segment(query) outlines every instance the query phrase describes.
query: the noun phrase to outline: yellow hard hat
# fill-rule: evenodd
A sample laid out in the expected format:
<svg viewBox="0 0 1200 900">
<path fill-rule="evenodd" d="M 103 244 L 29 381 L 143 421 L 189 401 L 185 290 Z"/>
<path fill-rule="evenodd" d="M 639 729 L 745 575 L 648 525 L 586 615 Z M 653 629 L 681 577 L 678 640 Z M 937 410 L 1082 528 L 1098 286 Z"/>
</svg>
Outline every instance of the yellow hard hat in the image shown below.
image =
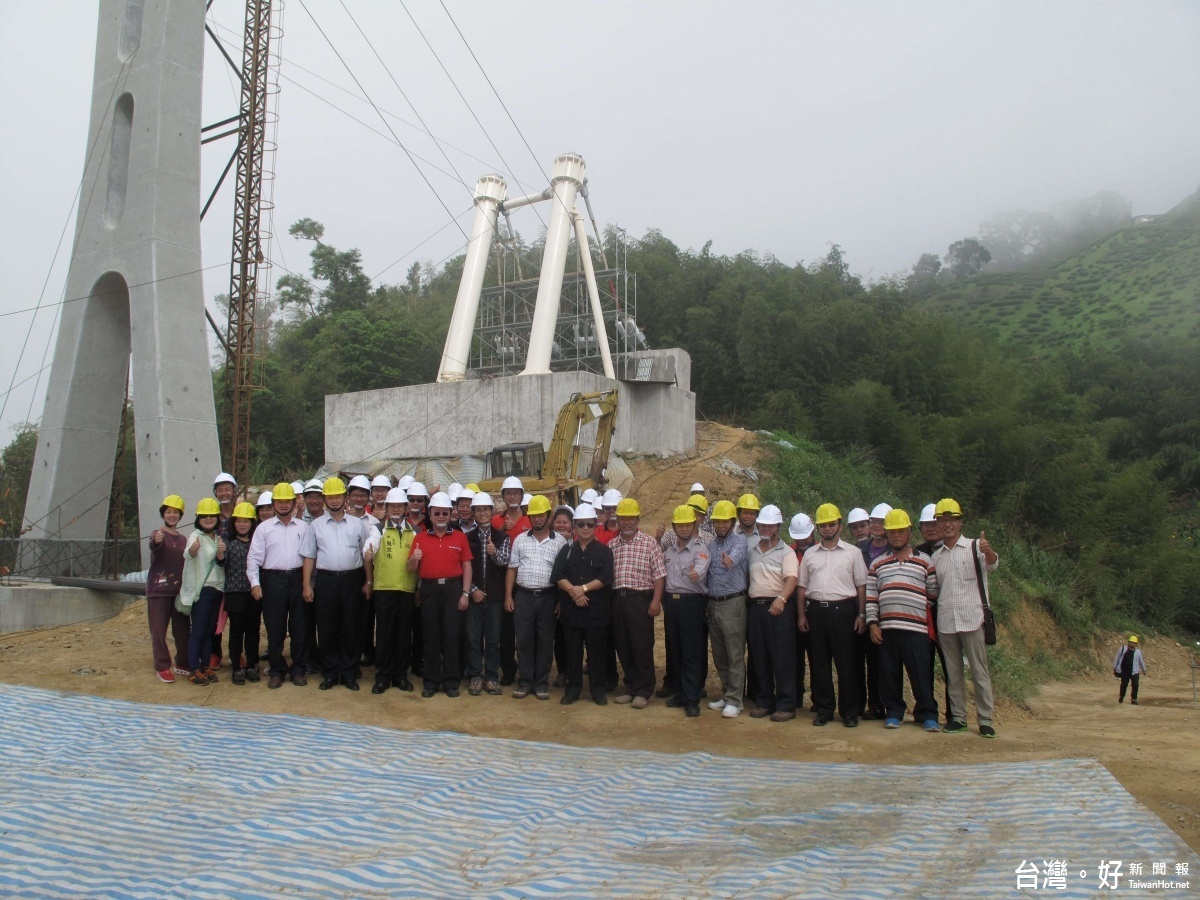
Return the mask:
<svg viewBox="0 0 1200 900">
<path fill-rule="evenodd" d="M 909 516 L 906 511 L 899 509 L 893 509 L 884 516 L 884 530 L 900 530 L 911 528 L 912 524 Z"/>
<path fill-rule="evenodd" d="M 1139 643 L 1139 639 L 1137 635 L 1130 635 L 1128 641 L 1131 643 Z"/>
<path fill-rule="evenodd" d="M 465 486 L 465 490 L 468 490 L 475 494 L 479 493 L 481 489 L 478 484 L 474 483 L 470 483 Z"/>
<path fill-rule="evenodd" d="M 196 510 L 196 517 L 216 516 L 220 516 L 220 506 L 215 498 L 208 497 L 202 499 L 197 503 Z"/>
<path fill-rule="evenodd" d="M 291 484 L 286 482 L 279 482 L 272 490 L 273 501 L 288 501 L 295 500 L 296 496 L 295 490 Z"/>
<path fill-rule="evenodd" d="M 696 520 L 696 511 L 692 506 L 685 504 L 676 507 L 673 512 L 672 521 L 673 524 L 694 524 Z"/>
<path fill-rule="evenodd" d="M 962 511 L 959 503 L 955 500 L 951 498 L 945 498 L 938 501 L 935 508 L 935 517 L 946 514 L 958 516 L 962 516 Z"/>
<path fill-rule="evenodd" d="M 711 512 L 710 519 L 714 521 L 721 520 L 734 520 L 737 516 L 737 511 L 735 506 L 731 501 L 725 500 L 720 500 L 715 503 Z"/>
<path fill-rule="evenodd" d="M 747 509 L 757 511 L 761 510 L 760 502 L 756 496 L 749 493 L 747 493 L 740 496 L 735 504 L 738 509 Z"/>
<path fill-rule="evenodd" d="M 531 498 L 527 511 L 530 516 L 550 513 L 552 509 L 552 505 L 548 497 L 539 494 Z"/>
<path fill-rule="evenodd" d="M 346 494 L 347 490 L 344 481 L 340 478 L 336 476 L 332 476 L 324 480 L 322 487 L 322 493 L 326 496 L 337 496 Z"/>
<path fill-rule="evenodd" d="M 703 514 L 707 515 L 708 509 L 708 503 L 705 497 L 699 494 L 693 494 L 686 500 L 686 505 Z"/>
<path fill-rule="evenodd" d="M 239 503 L 234 508 L 230 518 L 241 518 L 253 520 L 257 518 L 256 508 L 248 502 L 244 501 Z"/>
<path fill-rule="evenodd" d="M 618 517 L 636 517 L 640 516 L 640 506 L 637 500 L 632 498 L 624 498 L 617 503 L 616 512 Z"/>
<path fill-rule="evenodd" d="M 176 509 L 182 514 L 185 510 L 185 503 L 181 495 L 173 494 L 165 497 L 159 507 L 167 507 Z"/>
<path fill-rule="evenodd" d="M 818 525 L 829 524 L 840 520 L 842 516 L 837 506 L 831 503 L 826 503 L 819 506 L 816 512 L 814 521 Z"/>
</svg>

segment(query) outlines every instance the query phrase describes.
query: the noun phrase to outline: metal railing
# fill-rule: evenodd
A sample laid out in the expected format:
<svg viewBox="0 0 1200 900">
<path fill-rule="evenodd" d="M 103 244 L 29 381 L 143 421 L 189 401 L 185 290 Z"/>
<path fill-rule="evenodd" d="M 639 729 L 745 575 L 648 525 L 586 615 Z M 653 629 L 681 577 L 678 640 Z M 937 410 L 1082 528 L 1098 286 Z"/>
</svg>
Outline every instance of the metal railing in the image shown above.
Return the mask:
<svg viewBox="0 0 1200 900">
<path fill-rule="evenodd" d="M 108 540 L 71 540 L 44 538 L 2 538 L 0 542 L 0 566 L 7 567 L 11 575 L 41 578 L 63 577 L 90 578 L 114 578 L 123 573 L 141 570 L 141 540 L 129 540 L 117 542 Z"/>
</svg>

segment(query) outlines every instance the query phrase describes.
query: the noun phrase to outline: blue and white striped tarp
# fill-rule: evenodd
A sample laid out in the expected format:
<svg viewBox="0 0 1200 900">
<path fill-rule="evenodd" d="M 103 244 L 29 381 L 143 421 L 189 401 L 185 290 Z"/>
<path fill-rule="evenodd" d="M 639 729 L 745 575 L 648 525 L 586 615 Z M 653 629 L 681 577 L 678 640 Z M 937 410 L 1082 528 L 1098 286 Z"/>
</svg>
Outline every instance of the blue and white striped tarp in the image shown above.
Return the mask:
<svg viewBox="0 0 1200 900">
<path fill-rule="evenodd" d="M 1200 867 L 1200 858 L 1093 760 L 963 766 L 880 766 L 816 764 L 568 747 L 440 733 L 407 733 L 316 719 L 137 704 L 0 685 L 0 896 L 113 898 L 554 896 L 769 897 L 991 896 L 1014 893 L 1021 861 L 1068 860 L 1067 896 L 1093 896 L 1100 860 L 1164 862 Z"/>
</svg>

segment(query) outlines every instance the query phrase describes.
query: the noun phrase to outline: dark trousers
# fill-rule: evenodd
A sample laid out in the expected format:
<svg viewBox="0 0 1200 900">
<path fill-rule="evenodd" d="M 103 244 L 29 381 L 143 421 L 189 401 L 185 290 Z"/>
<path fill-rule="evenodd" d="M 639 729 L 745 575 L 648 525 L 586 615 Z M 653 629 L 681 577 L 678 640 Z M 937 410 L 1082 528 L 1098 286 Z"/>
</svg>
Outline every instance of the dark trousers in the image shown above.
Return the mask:
<svg viewBox="0 0 1200 900">
<path fill-rule="evenodd" d="M 556 620 L 555 629 L 553 654 L 554 664 L 555 668 L 559 675 L 563 675 L 567 674 L 568 663 L 566 653 L 566 647 L 564 631 L 564 627 L 561 621 Z"/>
<path fill-rule="evenodd" d="M 262 610 L 261 602 L 246 594 L 244 604 L 240 604 L 240 611 L 231 611 L 227 600 L 229 651 L 232 666 L 235 670 L 241 667 L 240 657 L 245 655 L 245 668 L 256 668 L 259 661 L 259 653 Z"/>
<path fill-rule="evenodd" d="M 1131 686 L 1131 701 L 1137 701 L 1140 675 L 1138 674 L 1126 675 L 1122 673 L 1120 677 L 1119 700 L 1123 701 L 1126 695 L 1127 687 Z"/>
<path fill-rule="evenodd" d="M 464 613 L 458 609 L 462 586 L 462 579 L 456 578 L 444 584 L 428 582 L 422 584 L 419 591 L 424 650 L 423 680 L 426 689 L 457 689 L 461 681 L 460 657 L 462 628 Z"/>
<path fill-rule="evenodd" d="M 501 657 L 500 646 L 501 616 L 503 609 L 503 600 L 486 599 L 478 603 L 472 601 L 469 605 L 466 614 L 467 663 L 466 674 L 468 678 L 480 677 L 487 681 L 498 681 Z"/>
<path fill-rule="evenodd" d="M 318 639 L 323 650 L 321 660 L 322 674 L 326 680 L 349 682 L 356 679 L 361 649 L 361 616 L 362 592 L 365 576 L 362 568 L 339 572 L 316 569 L 313 578 L 314 608 Z"/>
<path fill-rule="evenodd" d="M 944 653 L 939 642 L 931 639 L 929 651 L 929 667 L 931 684 L 935 684 L 935 659 L 940 660 L 943 674 L 944 692 L 945 703 L 944 707 L 947 725 L 952 718 L 950 703 L 949 680 L 945 678 L 946 666 Z"/>
<path fill-rule="evenodd" d="M 782 712 L 795 712 L 798 700 L 796 692 L 796 641 L 795 636 L 797 617 L 794 596 L 787 598 L 783 612 L 777 616 L 771 615 L 770 611 L 774 598 L 752 598 L 748 623 L 749 643 L 752 648 L 752 658 L 757 670 L 757 688 L 756 704 L 761 709 Z"/>
<path fill-rule="evenodd" d="M 267 639 L 267 650 L 270 675 L 303 675 L 308 660 L 307 623 L 313 616 L 302 596 L 302 572 L 298 569 L 288 571 L 266 570 L 261 571 L 262 613 Z M 284 656 L 284 640 L 290 638 L 292 658 L 290 668 Z"/>
<path fill-rule="evenodd" d="M 520 686 L 527 690 L 548 690 L 556 619 L 554 612 L 558 599 L 557 590 L 549 590 L 536 596 L 518 587 L 514 596 L 514 624 Z"/>
<path fill-rule="evenodd" d="M 796 660 L 795 664 L 796 674 L 796 699 L 797 709 L 802 708 L 805 691 L 806 667 L 806 657 L 810 655 L 811 639 L 809 633 L 801 632 L 796 628 L 796 648 L 795 652 Z"/>
<path fill-rule="evenodd" d="M 757 704 L 757 700 L 759 689 L 758 680 L 753 648 L 749 640 L 749 622 L 755 602 L 748 594 L 745 601 L 747 610 L 746 681 L 744 698 L 752 700 Z"/>
<path fill-rule="evenodd" d="M 837 671 L 837 687 L 836 710 L 842 718 L 858 718 L 862 708 L 854 673 L 855 634 L 854 625 L 857 614 L 857 599 L 849 599 L 825 604 L 819 601 L 807 601 L 807 616 L 810 626 L 811 654 L 812 664 L 811 687 L 814 710 L 820 715 L 832 717 L 835 709 L 833 669 Z"/>
<path fill-rule="evenodd" d="M 411 669 L 414 675 L 422 676 L 424 672 L 424 631 L 423 616 L 418 607 L 413 619 L 410 644 Z"/>
<path fill-rule="evenodd" d="M 663 600 L 668 649 L 674 642 L 676 675 L 674 686 L 677 697 L 686 704 L 699 702 L 704 686 L 704 680 L 708 651 L 706 633 L 706 616 L 707 598 L 700 594 L 665 594 Z"/>
<path fill-rule="evenodd" d="M 170 597 L 147 597 L 147 612 L 155 670 L 163 671 L 172 667 L 171 657 L 166 641 L 166 635 L 169 624 L 171 629 L 175 648 L 175 666 L 182 668 L 189 668 L 188 652 L 190 633 L 190 617 L 175 608 L 175 596 Z"/>
<path fill-rule="evenodd" d="M 861 714 L 869 711 L 877 715 L 883 712 L 884 708 L 880 687 L 879 647 L 870 640 L 869 631 L 855 636 L 855 648 L 854 669 Z"/>
<path fill-rule="evenodd" d="M 374 596 L 368 598 L 360 596 L 358 607 L 360 621 L 359 628 L 360 661 L 362 665 L 371 666 L 376 664 L 376 641 L 377 613 Z"/>
<path fill-rule="evenodd" d="M 373 595 L 376 615 L 377 638 L 375 668 L 377 682 L 394 683 L 406 679 L 410 664 L 412 626 L 415 617 L 416 601 L 415 593 L 396 590 L 376 590 Z"/>
<path fill-rule="evenodd" d="M 929 720 L 937 721 L 938 713 L 928 659 L 928 632 L 917 632 L 896 628 L 882 629 L 883 643 L 879 645 L 880 687 L 885 714 L 890 718 L 903 719 L 907 710 L 903 690 L 903 674 L 907 672 L 914 699 L 914 718 L 919 724 Z"/>
<path fill-rule="evenodd" d="M 588 678 L 591 695 L 596 699 L 606 694 L 608 682 L 606 667 L 607 655 L 607 626 L 583 627 L 563 625 L 565 672 L 567 676 L 566 695 L 578 699 L 581 695 L 583 684 L 583 668 L 585 645 L 588 662 Z"/>
<path fill-rule="evenodd" d="M 648 698 L 653 694 L 655 683 L 654 658 L 654 619 L 647 613 L 654 593 L 650 590 L 638 591 L 619 589 L 612 593 L 612 616 L 616 650 L 624 675 L 625 688 L 630 695 Z"/>
<path fill-rule="evenodd" d="M 605 644 L 606 648 L 606 660 L 607 690 L 611 691 L 616 689 L 618 682 L 619 674 L 614 631 L 610 616 L 610 621 L 606 628 Z"/>
<path fill-rule="evenodd" d="M 678 692 L 680 675 L 679 664 L 680 649 L 674 634 L 678 632 L 672 627 L 670 605 L 664 601 L 668 595 L 664 595 L 663 611 L 664 619 L 664 629 L 666 648 L 665 660 L 664 687 L 670 687 Z M 701 688 L 702 694 L 708 675 L 708 659 L 706 654 L 703 660 L 701 678 Z M 705 643 L 708 641 L 708 626 L 706 618 L 703 625 Z"/>
<path fill-rule="evenodd" d="M 517 666 L 515 637 L 514 614 L 504 609 L 502 604 L 500 618 L 500 637 L 499 644 L 501 681 L 511 683 L 516 680 L 517 673 Z"/>
<path fill-rule="evenodd" d="M 222 592 L 215 588 L 206 586 L 202 588 L 199 596 L 192 606 L 188 647 L 189 667 L 194 671 L 207 669 L 209 667 L 214 630 L 222 598 Z"/>
<path fill-rule="evenodd" d="M 310 667 L 315 672 L 323 670 L 323 664 L 319 638 L 317 632 L 317 618 L 314 610 L 305 608 L 304 617 L 304 627 L 306 655 L 305 662 L 306 668 Z"/>
</svg>

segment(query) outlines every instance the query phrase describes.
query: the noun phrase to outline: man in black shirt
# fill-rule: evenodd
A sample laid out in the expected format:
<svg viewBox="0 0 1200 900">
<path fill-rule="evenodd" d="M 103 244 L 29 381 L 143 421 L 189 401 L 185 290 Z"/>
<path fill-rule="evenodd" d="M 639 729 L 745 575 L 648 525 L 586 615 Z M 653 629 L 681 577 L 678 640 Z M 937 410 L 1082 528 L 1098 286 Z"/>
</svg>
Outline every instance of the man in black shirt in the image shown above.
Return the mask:
<svg viewBox="0 0 1200 900">
<path fill-rule="evenodd" d="M 590 504 L 581 504 L 574 512 L 575 540 L 559 551 L 552 570 L 552 582 L 559 587 L 559 618 L 564 631 L 567 683 L 561 703 L 566 706 L 579 699 L 582 689 L 584 649 L 586 644 L 591 694 L 596 705 L 607 705 L 607 631 L 610 613 L 610 597 L 613 580 L 613 554 L 607 546 L 594 538 L 598 515 Z"/>
</svg>

